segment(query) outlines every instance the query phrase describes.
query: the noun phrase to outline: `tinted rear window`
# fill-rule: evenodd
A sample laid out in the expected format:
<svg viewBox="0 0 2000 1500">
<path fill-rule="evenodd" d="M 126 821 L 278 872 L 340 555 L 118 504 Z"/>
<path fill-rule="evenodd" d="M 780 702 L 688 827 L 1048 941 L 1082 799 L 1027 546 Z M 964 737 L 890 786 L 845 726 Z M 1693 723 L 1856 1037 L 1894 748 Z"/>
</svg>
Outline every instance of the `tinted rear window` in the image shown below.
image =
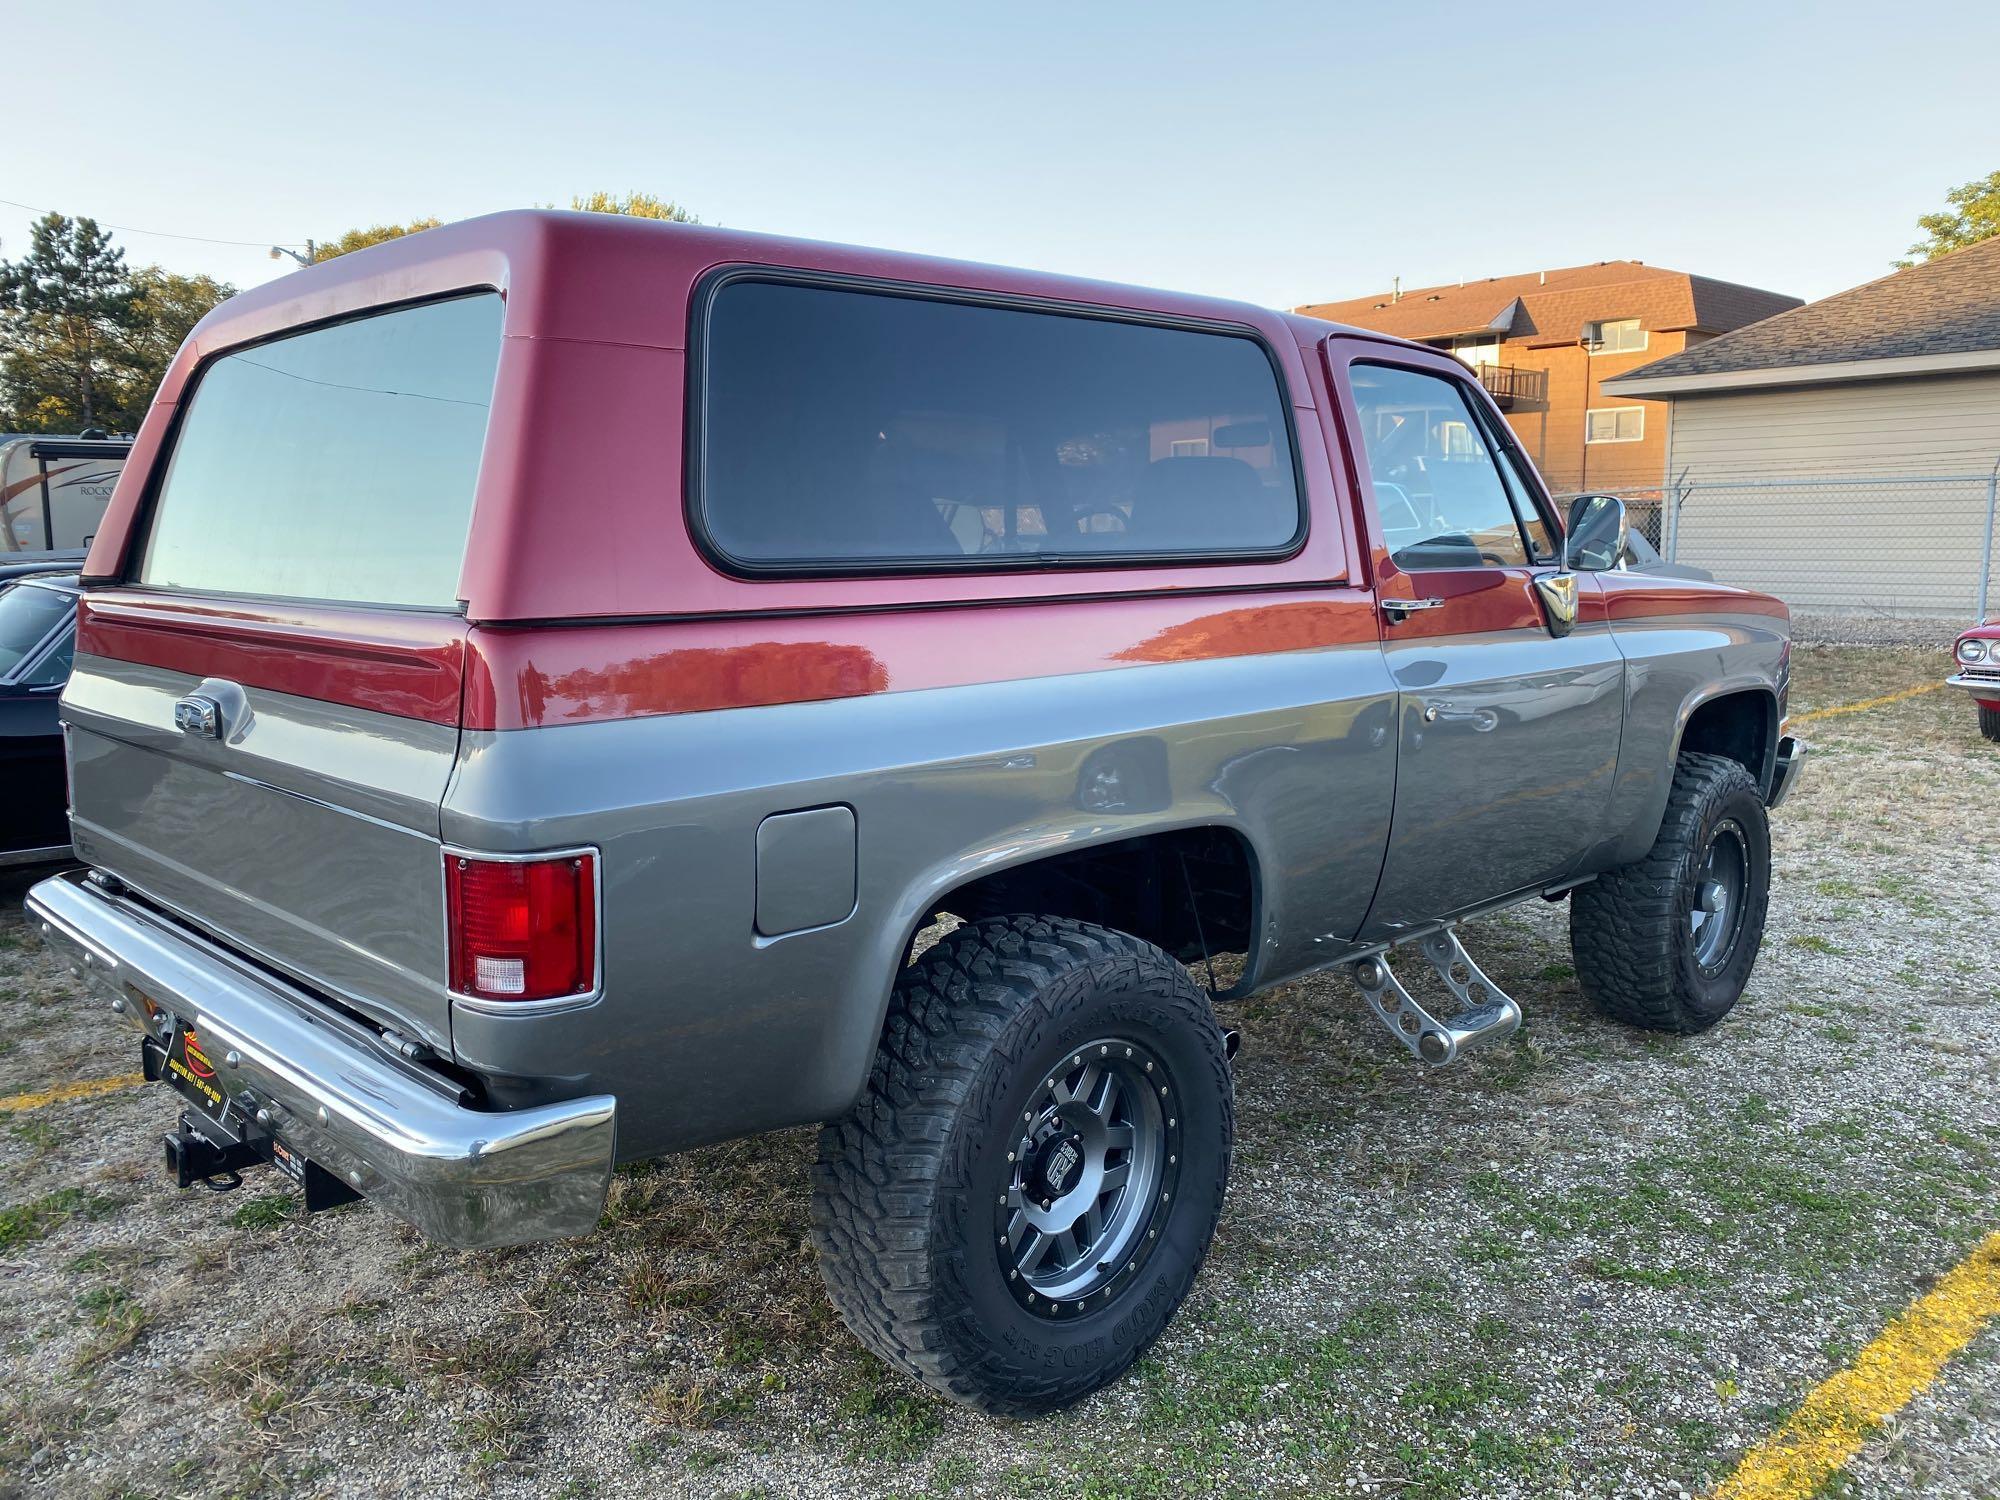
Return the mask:
<svg viewBox="0 0 2000 1500">
<path fill-rule="evenodd" d="M 375 314 L 249 347 L 221 357 L 202 372 L 190 399 L 158 494 L 139 581 L 201 591 L 408 606 L 451 606 L 455 601 L 499 352 L 502 299 L 487 293 Z"/>
<path fill-rule="evenodd" d="M 1303 531 L 1290 431 L 1278 376 L 1264 347 L 1249 337 L 1038 311 L 779 282 L 739 279 L 714 293 L 704 332 L 697 519 L 725 559 L 756 569 L 1017 565 L 1065 559 L 1282 553 Z"/>
</svg>

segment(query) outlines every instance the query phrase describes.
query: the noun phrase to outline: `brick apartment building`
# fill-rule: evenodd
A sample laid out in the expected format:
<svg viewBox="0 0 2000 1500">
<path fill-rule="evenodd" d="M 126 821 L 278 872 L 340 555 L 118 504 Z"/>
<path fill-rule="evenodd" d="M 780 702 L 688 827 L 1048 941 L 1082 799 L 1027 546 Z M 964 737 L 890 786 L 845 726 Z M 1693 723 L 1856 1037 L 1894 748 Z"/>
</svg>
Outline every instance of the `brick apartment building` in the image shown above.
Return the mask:
<svg viewBox="0 0 2000 1500">
<path fill-rule="evenodd" d="M 1300 313 L 1398 336 L 1452 351 L 1476 370 L 1555 494 L 1594 490 L 1647 491 L 1663 484 L 1671 404 L 1605 395 L 1603 382 L 1732 330 L 1802 305 L 1795 297 L 1628 261 L 1610 262 L 1410 290 L 1300 307 Z"/>
</svg>

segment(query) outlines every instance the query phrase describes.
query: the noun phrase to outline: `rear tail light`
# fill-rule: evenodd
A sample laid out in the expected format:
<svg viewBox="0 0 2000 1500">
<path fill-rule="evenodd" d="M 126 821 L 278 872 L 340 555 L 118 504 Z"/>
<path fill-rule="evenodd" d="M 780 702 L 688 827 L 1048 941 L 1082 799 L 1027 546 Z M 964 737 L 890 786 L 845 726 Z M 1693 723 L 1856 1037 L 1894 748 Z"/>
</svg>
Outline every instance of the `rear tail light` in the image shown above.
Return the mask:
<svg viewBox="0 0 2000 1500">
<path fill-rule="evenodd" d="M 449 852 L 445 856 L 450 989 L 463 996 L 500 1001 L 535 1001 L 589 993 L 595 990 L 597 929 L 596 860 L 594 853 L 575 853 L 522 860 L 485 858 Z"/>
</svg>

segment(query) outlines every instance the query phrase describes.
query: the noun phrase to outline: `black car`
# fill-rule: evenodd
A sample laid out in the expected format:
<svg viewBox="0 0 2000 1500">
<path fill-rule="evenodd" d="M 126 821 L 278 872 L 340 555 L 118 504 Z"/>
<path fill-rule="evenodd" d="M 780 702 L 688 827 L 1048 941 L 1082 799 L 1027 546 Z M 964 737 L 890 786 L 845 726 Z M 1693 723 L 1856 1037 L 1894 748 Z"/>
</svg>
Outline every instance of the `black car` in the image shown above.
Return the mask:
<svg viewBox="0 0 2000 1500">
<path fill-rule="evenodd" d="M 76 573 L 37 573 L 0 587 L 0 789 L 0 866 L 66 859 L 70 854 L 63 744 L 58 698 L 72 670 L 78 578 Z"/>
</svg>

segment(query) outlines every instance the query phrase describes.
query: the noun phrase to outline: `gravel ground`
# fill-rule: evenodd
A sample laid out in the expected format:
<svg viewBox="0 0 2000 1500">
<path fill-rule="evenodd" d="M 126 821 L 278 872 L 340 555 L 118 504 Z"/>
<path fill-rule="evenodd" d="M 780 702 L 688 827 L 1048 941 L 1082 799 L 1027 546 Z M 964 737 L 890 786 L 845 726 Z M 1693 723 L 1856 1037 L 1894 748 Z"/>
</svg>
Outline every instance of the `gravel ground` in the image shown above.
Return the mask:
<svg viewBox="0 0 2000 1500">
<path fill-rule="evenodd" d="M 1515 1041 L 1446 1072 L 1426 1072 L 1377 1030 L 1344 980 L 1317 977 L 1237 1007 L 1240 1161 L 1214 1254 L 1179 1320 L 1130 1377 L 1071 1413 L 1033 1424 L 990 1423 L 942 1403 L 860 1352 L 826 1308 L 805 1242 L 808 1132 L 737 1143 L 619 1173 L 603 1227 L 591 1239 L 501 1253 L 443 1251 L 363 1207 L 303 1219 L 269 1171 L 228 1197 L 167 1187 L 155 1165 L 169 1101 L 144 1088 L 16 1113 L 0 1126 L 0 1494 L 397 1494 L 415 1487 L 491 1495 L 1300 1493 L 1386 1497 L 1698 1494 L 2000 1219 L 2000 956 L 1960 935 L 1994 919 L 2000 865 L 1979 812 L 2000 805 L 2000 760 L 1957 693 L 1934 693 L 1808 727 L 1816 757 L 1776 826 L 1778 874 L 1765 954 L 1738 1013 L 1700 1039 L 1649 1038 L 1598 1018 L 1574 988 L 1561 907 L 1535 903 L 1468 928 L 1468 946 L 1529 1011 Z M 1990 1331 L 1870 1444 L 1832 1493 L 1988 1497 L 2000 1490 L 2000 1337 Z M 11 914 L 0 919 L 0 1095 L 130 1071 L 136 1048 L 78 1003 L 68 980 Z M 1939 676 L 1935 652 L 1810 648 L 1799 651 L 1794 712 L 1898 690 Z M 27 882 L 0 887 L 9 914 Z"/>
<path fill-rule="evenodd" d="M 1863 613 L 1816 613 L 1794 612 L 1792 619 L 1793 638 L 1801 644 L 1830 645 L 1854 645 L 1950 648 L 1959 633 L 1973 621 L 1969 618 L 1955 620 L 1913 616 L 1900 617 Z"/>
</svg>

